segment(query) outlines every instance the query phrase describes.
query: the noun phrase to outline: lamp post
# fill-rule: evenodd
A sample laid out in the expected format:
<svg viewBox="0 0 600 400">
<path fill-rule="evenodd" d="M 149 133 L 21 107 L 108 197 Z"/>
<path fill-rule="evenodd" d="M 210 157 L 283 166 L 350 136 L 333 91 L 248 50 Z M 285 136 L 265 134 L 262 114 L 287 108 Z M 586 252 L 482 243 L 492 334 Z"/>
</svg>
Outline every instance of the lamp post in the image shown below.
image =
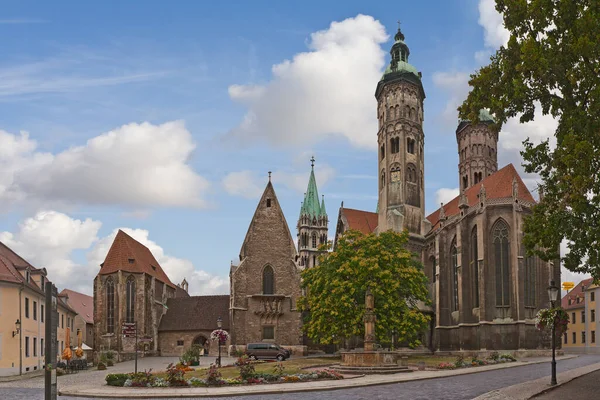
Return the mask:
<svg viewBox="0 0 600 400">
<path fill-rule="evenodd" d="M 221 337 L 219 334 L 218 339 L 218 361 L 217 363 L 220 369 L 221 366 Z M 217 326 L 219 329 L 219 331 L 222 327 L 222 318 L 219 316 L 217 320 Z"/>
<path fill-rule="evenodd" d="M 391 350 L 394 351 L 395 349 L 395 341 L 396 333 L 397 333 L 395 329 L 396 328 L 392 329 L 392 339 Z"/>
<path fill-rule="evenodd" d="M 556 372 L 556 366 L 555 351 L 556 347 L 555 332 L 555 328 L 556 316 L 554 316 L 552 323 L 552 350 L 551 373 L 551 385 L 557 385 Z M 559 289 L 555 284 L 555 281 L 551 281 L 550 285 L 547 289 L 552 308 L 555 309 L 555 303 L 558 297 Z"/>
<path fill-rule="evenodd" d="M 12 337 L 14 337 L 18 334 L 20 333 L 21 323 L 19 319 L 17 319 L 15 323 L 15 328 L 16 330 L 12 332 Z"/>
</svg>

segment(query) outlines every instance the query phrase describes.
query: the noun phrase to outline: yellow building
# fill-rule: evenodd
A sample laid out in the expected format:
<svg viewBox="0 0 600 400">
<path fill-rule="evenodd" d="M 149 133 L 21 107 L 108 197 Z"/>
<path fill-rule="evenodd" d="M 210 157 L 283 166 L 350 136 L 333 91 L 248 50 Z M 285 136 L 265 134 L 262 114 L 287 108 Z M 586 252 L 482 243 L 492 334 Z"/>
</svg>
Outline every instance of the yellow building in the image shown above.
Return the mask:
<svg viewBox="0 0 600 400">
<path fill-rule="evenodd" d="M 596 338 L 596 334 L 600 326 L 596 316 L 600 310 L 598 305 L 600 302 L 595 300 L 600 294 L 600 286 L 594 284 L 591 278 L 582 281 L 563 297 L 561 304 L 564 309 L 569 314 L 570 320 L 567 332 L 563 336 L 563 349 L 574 352 L 583 353 L 600 353 L 600 346 Z"/>
<path fill-rule="evenodd" d="M 46 269 L 37 269 L 6 246 L 0 242 L 0 376 L 18 375 L 33 372 L 43 369 L 45 347 L 45 295 L 44 288 L 47 277 Z M 67 324 L 74 319 L 76 313 L 60 299 L 58 303 L 59 315 L 59 327 L 57 332 L 60 352 L 60 342 L 64 342 L 66 326 L 61 325 L 61 318 L 65 319 Z"/>
</svg>

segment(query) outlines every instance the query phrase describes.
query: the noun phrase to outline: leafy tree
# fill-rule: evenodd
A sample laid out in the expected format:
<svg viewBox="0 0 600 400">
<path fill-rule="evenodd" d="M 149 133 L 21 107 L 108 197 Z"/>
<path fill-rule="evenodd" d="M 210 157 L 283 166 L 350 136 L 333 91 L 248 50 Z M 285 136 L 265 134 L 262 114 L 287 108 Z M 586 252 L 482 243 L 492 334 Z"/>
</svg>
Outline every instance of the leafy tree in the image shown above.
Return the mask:
<svg viewBox="0 0 600 400">
<path fill-rule="evenodd" d="M 600 44 L 600 3 L 596 0 L 496 0 L 496 10 L 503 14 L 505 28 L 510 32 L 510 39 L 506 47 L 501 47 L 492 57 L 490 63 L 470 77 L 471 93 L 459 109 L 461 117 L 475 121 L 480 108 L 487 108 L 496 116 L 498 128 L 510 117 L 520 117 L 521 124 L 533 120 L 536 107 L 545 115 L 550 114 L 559 121 L 555 133 L 556 147 L 552 148 L 548 140 L 538 144 L 525 140 L 523 154 L 525 171 L 539 174 L 542 180 L 540 188 L 544 196 L 524 225 L 525 234 L 524 243 L 530 253 L 536 254 L 545 260 L 557 259 L 559 255 L 558 243 L 566 238 L 570 252 L 561 260 L 567 268 L 575 272 L 587 272 L 600 279 Z"/>
<path fill-rule="evenodd" d="M 369 287 L 375 297 L 376 335 L 379 341 L 389 341 L 391 331 L 396 330 L 398 341 L 406 341 L 412 346 L 420 345 L 419 334 L 425 331 L 428 325 L 429 317 L 420 311 L 417 305 L 419 301 L 428 304 L 429 296 L 426 277 L 421 266 L 406 248 L 408 233 L 385 232 L 378 235 L 373 234 L 365 235 L 358 231 L 348 231 L 339 239 L 336 250 L 321 257 L 319 265 L 302 271 L 303 284 L 306 294 L 299 300 L 299 308 L 303 311 L 309 311 L 303 328 L 310 338 L 322 344 L 339 343 L 346 337 L 357 336 L 364 337 L 365 292 Z"/>
</svg>

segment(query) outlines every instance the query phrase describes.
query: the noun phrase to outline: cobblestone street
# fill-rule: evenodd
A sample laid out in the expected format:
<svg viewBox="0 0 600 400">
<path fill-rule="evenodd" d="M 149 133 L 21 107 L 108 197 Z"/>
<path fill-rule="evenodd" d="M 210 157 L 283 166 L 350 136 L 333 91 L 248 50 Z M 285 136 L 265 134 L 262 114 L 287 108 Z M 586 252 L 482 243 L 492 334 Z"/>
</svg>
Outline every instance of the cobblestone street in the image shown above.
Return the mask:
<svg viewBox="0 0 600 400">
<path fill-rule="evenodd" d="M 534 364 L 525 366 L 458 376 L 400 383 L 387 385 L 319 392 L 318 395 L 312 392 L 288 394 L 284 396 L 280 394 L 243 396 L 248 400 L 272 400 L 286 398 L 292 398 L 296 400 L 306 400 L 318 398 L 325 400 L 332 400 L 337 399 L 352 400 L 367 399 L 371 400 L 388 399 L 415 399 L 419 400 L 440 399 L 449 400 L 470 399 L 492 390 L 548 376 L 550 371 L 550 364 Z M 44 396 L 42 388 L 43 382 L 42 378 L 35 378 L 30 380 L 6 383 L 0 383 L 0 399 L 21 400 L 42 400 Z M 585 355 L 577 358 L 559 361 L 557 368 L 559 373 L 568 370 L 595 363 L 600 362 L 600 356 Z M 90 371 L 77 374 L 80 379 L 102 379 L 106 371 Z M 67 397 L 59 397 L 66 400 L 75 400 L 81 398 Z M 123 365 L 124 370 L 129 366 Z M 220 400 L 228 397 L 219 397 Z M 63 379 L 62 384 L 67 384 Z"/>
</svg>

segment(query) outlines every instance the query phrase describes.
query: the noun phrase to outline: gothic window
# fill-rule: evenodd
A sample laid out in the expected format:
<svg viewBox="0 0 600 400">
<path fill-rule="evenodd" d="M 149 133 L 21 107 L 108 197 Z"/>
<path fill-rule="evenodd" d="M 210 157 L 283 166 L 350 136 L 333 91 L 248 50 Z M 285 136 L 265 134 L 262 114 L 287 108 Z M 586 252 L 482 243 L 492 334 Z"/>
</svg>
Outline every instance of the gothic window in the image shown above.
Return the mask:
<svg viewBox="0 0 600 400">
<path fill-rule="evenodd" d="M 494 262 L 496 270 L 496 305 L 501 307 L 510 305 L 509 277 L 510 264 L 509 255 L 508 225 L 503 220 L 499 220 L 494 226 L 492 230 L 492 239 L 494 251 Z"/>
<path fill-rule="evenodd" d="M 382 190 L 385 186 L 385 171 L 382 171 L 381 176 L 381 188 Z"/>
<path fill-rule="evenodd" d="M 406 168 L 406 194 L 407 204 L 414 206 L 420 206 L 420 198 L 418 185 L 419 179 L 416 168 L 413 164 L 408 164 Z"/>
<path fill-rule="evenodd" d="M 465 175 L 462 180 L 463 180 L 463 190 L 466 190 L 468 186 L 468 177 L 469 176 Z"/>
<path fill-rule="evenodd" d="M 262 280 L 263 294 L 267 295 L 271 295 L 274 294 L 274 273 L 273 268 L 269 265 L 268 265 L 263 269 Z"/>
<path fill-rule="evenodd" d="M 452 241 L 450 253 L 451 257 L 452 279 L 452 311 L 459 311 L 458 281 L 458 253 L 456 241 L 456 238 Z"/>
<path fill-rule="evenodd" d="M 413 107 L 411 111 L 411 118 L 415 120 L 417 120 L 417 116 L 416 109 Z"/>
<path fill-rule="evenodd" d="M 525 307 L 536 307 L 536 291 L 537 275 L 535 259 L 533 256 L 525 257 L 525 281 L 524 285 L 525 295 Z"/>
<path fill-rule="evenodd" d="M 394 183 L 402 181 L 401 180 L 401 173 L 399 164 L 393 164 L 391 168 L 390 179 L 390 183 Z"/>
<path fill-rule="evenodd" d="M 380 150 L 380 155 L 382 161 L 385 157 L 385 146 L 386 145 L 382 144 Z"/>
<path fill-rule="evenodd" d="M 471 268 L 473 279 L 473 292 L 474 296 L 473 299 L 474 303 L 474 307 L 479 307 L 479 280 L 478 257 L 478 244 L 477 227 L 474 227 L 471 236 L 470 244 L 471 250 Z"/>
<path fill-rule="evenodd" d="M 399 152 L 399 138 L 397 137 L 393 137 L 395 138 L 391 138 L 390 142 L 391 148 L 391 153 L 394 154 Z"/>
<path fill-rule="evenodd" d="M 415 152 L 415 140 L 410 138 L 407 138 L 407 152 L 411 154 L 414 154 Z"/>
<path fill-rule="evenodd" d="M 435 283 L 436 281 L 436 271 L 437 273 L 436 258 L 433 256 L 430 257 L 430 261 L 432 268 L 432 283 Z"/>
<path fill-rule="evenodd" d="M 115 310 L 114 295 L 114 283 L 112 277 L 109 277 L 106 282 L 105 286 L 106 296 L 106 315 L 107 333 L 114 333 L 114 314 Z"/>
<path fill-rule="evenodd" d="M 313 232 L 312 235 L 312 248 L 316 248 L 317 246 L 317 237 L 316 233 Z"/>
<path fill-rule="evenodd" d="M 135 320 L 135 280 L 133 276 L 128 276 L 126 283 L 126 323 L 133 323 Z"/>
</svg>

